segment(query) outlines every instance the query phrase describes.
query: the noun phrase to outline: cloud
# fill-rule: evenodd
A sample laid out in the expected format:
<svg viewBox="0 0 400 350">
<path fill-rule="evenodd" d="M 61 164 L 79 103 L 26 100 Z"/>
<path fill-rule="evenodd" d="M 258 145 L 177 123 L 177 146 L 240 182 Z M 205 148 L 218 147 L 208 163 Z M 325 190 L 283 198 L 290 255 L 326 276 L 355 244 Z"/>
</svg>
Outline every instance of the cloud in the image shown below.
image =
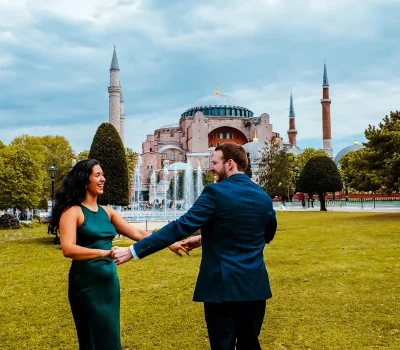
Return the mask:
<svg viewBox="0 0 400 350">
<path fill-rule="evenodd" d="M 221 92 L 231 94 L 238 102 L 258 114 L 269 112 L 275 130 L 285 137 L 288 126 L 289 92 L 293 89 L 299 141 L 312 142 L 322 134 L 320 102 L 323 58 L 327 56 L 332 103 L 332 136 L 337 139 L 353 139 L 354 133 L 362 133 L 369 123 L 376 124 L 392 109 L 397 109 L 400 74 L 397 68 L 400 55 L 398 45 L 400 5 L 394 0 L 375 1 L 371 0 L 266 0 L 196 1 L 126 0 L 50 1 L 0 0 L 0 44 L 2 51 L 0 58 L 0 140 L 10 142 L 13 136 L 23 132 L 65 134 L 77 150 L 89 147 L 97 125 L 108 120 L 108 97 L 109 73 L 113 44 L 117 45 L 127 118 L 126 129 L 130 136 L 126 143 L 139 152 L 147 133 L 162 125 L 177 122 L 182 112 L 197 99 L 212 92 L 217 81 Z M 78 131 L 70 133 L 69 126 Z"/>
</svg>

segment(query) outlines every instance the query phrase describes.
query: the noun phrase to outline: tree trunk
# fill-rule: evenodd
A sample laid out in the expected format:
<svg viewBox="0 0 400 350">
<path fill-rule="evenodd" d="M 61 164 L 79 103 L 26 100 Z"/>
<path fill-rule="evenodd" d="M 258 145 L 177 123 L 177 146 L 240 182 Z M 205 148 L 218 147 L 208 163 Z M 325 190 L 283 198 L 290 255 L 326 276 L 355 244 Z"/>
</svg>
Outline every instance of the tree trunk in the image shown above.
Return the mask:
<svg viewBox="0 0 400 350">
<path fill-rule="evenodd" d="M 318 193 L 319 198 L 320 202 L 320 211 L 327 211 L 325 204 L 325 194 L 323 193 Z"/>
</svg>

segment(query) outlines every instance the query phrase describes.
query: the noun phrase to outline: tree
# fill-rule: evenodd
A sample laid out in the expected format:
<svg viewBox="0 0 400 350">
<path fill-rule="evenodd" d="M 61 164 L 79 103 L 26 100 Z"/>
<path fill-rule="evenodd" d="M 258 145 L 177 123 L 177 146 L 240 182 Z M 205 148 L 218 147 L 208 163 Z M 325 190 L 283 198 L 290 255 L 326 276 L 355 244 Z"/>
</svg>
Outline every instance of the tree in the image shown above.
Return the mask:
<svg viewBox="0 0 400 350">
<path fill-rule="evenodd" d="M 372 177 L 379 178 L 382 190 L 388 193 L 396 192 L 400 192 L 400 111 L 390 112 L 389 116 L 386 115 L 377 127 L 369 125 L 365 132 L 365 136 L 368 142 L 364 144 L 367 150 L 366 155 L 368 162 L 368 169 L 373 174 Z"/>
<path fill-rule="evenodd" d="M 358 190 L 380 192 L 385 193 L 400 192 L 400 112 L 390 112 L 390 115 L 384 117 L 382 122 L 377 127 L 369 125 L 365 132 L 368 142 L 364 143 L 365 148 L 351 152 L 343 156 L 340 160 L 340 166 L 342 175 L 349 178 L 349 186 Z"/>
<path fill-rule="evenodd" d="M 65 137 L 61 136 L 44 136 L 40 138 L 40 139 L 45 149 L 44 156 L 45 154 L 45 160 L 43 169 L 46 173 L 50 167 L 54 165 L 57 169 L 55 180 L 55 192 L 62 184 L 66 175 L 70 170 L 72 166 L 72 161 L 75 157 L 74 153 L 71 146 L 69 142 Z M 43 186 L 49 188 L 46 194 L 47 198 L 51 196 L 51 186 Z M 50 179 L 46 176 L 45 180 L 45 184 L 49 183 Z"/>
<path fill-rule="evenodd" d="M 7 146 L 0 150 L 0 208 L 4 209 L 9 208 L 16 208 L 23 210 L 27 208 L 37 208 L 42 195 L 43 173 L 41 170 L 40 160 L 34 157 L 29 151 L 24 148 L 16 146 Z"/>
<path fill-rule="evenodd" d="M 302 170 L 309 159 L 316 156 L 328 156 L 326 152 L 323 150 L 317 150 L 313 148 L 305 148 L 302 153 L 296 156 L 295 159 L 295 166 L 296 166 Z"/>
<path fill-rule="evenodd" d="M 215 173 L 210 170 L 207 170 L 203 172 L 203 185 L 205 186 L 211 184 L 215 182 Z"/>
<path fill-rule="evenodd" d="M 177 178 L 177 184 L 176 195 L 178 200 L 179 200 L 183 199 L 184 195 L 184 171 L 178 171 Z M 175 180 L 175 176 L 174 175 L 169 185 L 168 191 L 167 195 L 170 200 L 174 199 Z"/>
<path fill-rule="evenodd" d="M 78 154 L 77 158 L 77 162 L 78 161 L 89 159 L 89 150 L 86 150 L 82 151 Z"/>
<path fill-rule="evenodd" d="M 248 164 L 246 168 L 245 173 L 251 180 L 252 177 L 252 171 L 250 159 L 250 153 L 247 153 Z"/>
<path fill-rule="evenodd" d="M 267 144 L 261 152 L 261 156 L 259 162 L 259 169 L 257 173 L 258 183 L 271 197 L 276 196 L 281 196 L 284 198 L 288 197 L 294 193 L 294 186 L 292 177 L 293 161 L 294 159 L 293 155 L 287 152 L 285 147 L 281 147 L 276 141 L 276 137 L 272 137 L 270 145 Z"/>
<path fill-rule="evenodd" d="M 47 172 L 50 167 L 54 165 L 57 169 L 55 180 L 55 190 L 57 190 L 61 185 L 65 176 L 71 168 L 74 154 L 70 145 L 69 141 L 62 136 L 45 136 L 41 137 L 25 135 L 17 137 L 11 142 L 11 145 L 21 147 L 25 149 L 40 163 L 43 180 L 41 188 L 45 189 L 45 196 L 49 198 L 51 197 L 51 186 L 48 185 L 50 181 L 49 177 L 47 176 Z"/>
<path fill-rule="evenodd" d="M 381 187 L 381 180 L 377 174 L 369 169 L 369 158 L 372 156 L 368 153 L 372 152 L 366 148 L 363 148 L 356 151 L 352 151 L 342 156 L 339 161 L 340 167 L 340 171 L 343 178 L 347 177 L 348 181 L 347 183 L 349 187 L 355 189 L 359 191 L 378 191 Z"/>
<path fill-rule="evenodd" d="M 128 171 L 128 181 L 129 185 L 132 185 L 132 179 L 137 161 L 138 157 L 138 153 L 134 152 L 132 149 L 128 148 L 126 148 L 126 152 Z"/>
<path fill-rule="evenodd" d="M 0 139 L 0 149 L 7 147 L 6 146 Z"/>
<path fill-rule="evenodd" d="M 90 149 L 89 158 L 98 160 L 103 170 L 106 180 L 104 188 L 104 194 L 98 197 L 99 204 L 108 205 L 108 204 L 125 206 L 129 205 L 129 194 L 128 171 L 126 152 L 118 132 L 112 124 L 108 123 L 102 123 L 97 130 Z"/>
<path fill-rule="evenodd" d="M 326 156 L 317 156 L 308 160 L 300 174 L 299 181 L 299 186 L 301 191 L 311 194 L 316 193 L 318 194 L 320 202 L 320 211 L 326 211 L 325 200 L 325 194 L 328 192 L 333 192 L 342 189 L 342 180 L 338 169 L 333 160 Z"/>
</svg>

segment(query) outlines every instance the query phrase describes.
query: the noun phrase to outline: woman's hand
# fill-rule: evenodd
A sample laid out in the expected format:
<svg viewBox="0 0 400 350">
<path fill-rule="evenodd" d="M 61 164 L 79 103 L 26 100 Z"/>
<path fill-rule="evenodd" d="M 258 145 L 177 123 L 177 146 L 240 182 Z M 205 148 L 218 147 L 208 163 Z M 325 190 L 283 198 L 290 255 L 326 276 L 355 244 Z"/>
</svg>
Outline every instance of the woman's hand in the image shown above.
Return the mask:
<svg viewBox="0 0 400 350">
<path fill-rule="evenodd" d="M 187 249 L 182 245 L 182 241 L 178 241 L 169 246 L 168 248 L 173 252 L 179 256 L 182 257 L 182 254 L 178 251 L 181 250 L 187 254 L 188 256 L 189 254 L 189 253 Z"/>
</svg>

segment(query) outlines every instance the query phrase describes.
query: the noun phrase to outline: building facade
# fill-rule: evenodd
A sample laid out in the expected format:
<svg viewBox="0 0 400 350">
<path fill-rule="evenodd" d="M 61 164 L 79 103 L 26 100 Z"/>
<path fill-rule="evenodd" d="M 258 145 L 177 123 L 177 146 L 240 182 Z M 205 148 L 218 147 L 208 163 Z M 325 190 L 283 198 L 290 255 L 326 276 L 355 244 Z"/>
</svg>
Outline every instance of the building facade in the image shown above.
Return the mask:
<svg viewBox="0 0 400 350">
<path fill-rule="evenodd" d="M 214 93 L 205 97 L 198 99 L 189 109 L 182 113 L 176 123 L 162 126 L 147 135 L 143 142 L 140 157 L 140 189 L 135 189 L 143 200 L 152 200 L 150 192 L 159 193 L 164 192 L 173 175 L 173 170 L 197 169 L 208 170 L 210 166 L 211 153 L 217 146 L 227 142 L 232 142 L 242 145 L 249 154 L 252 165 L 257 169 L 257 160 L 262 149 L 273 139 L 296 155 L 303 151 L 297 147 L 297 133 L 292 92 L 290 96 L 288 142 L 284 143 L 279 133 L 273 129 L 269 114 L 265 112 L 257 116 L 248 108 L 237 104 L 230 96 L 220 93 L 217 87 Z M 118 131 L 124 142 L 124 124 L 125 118 L 123 98 L 120 79 L 120 71 L 115 46 L 110 69 L 109 104 L 109 121 Z M 324 61 L 322 109 L 323 148 L 332 159 L 333 153 L 331 139 L 331 122 L 329 90 L 326 63 Z M 158 184 L 154 192 L 154 182 Z"/>
</svg>

